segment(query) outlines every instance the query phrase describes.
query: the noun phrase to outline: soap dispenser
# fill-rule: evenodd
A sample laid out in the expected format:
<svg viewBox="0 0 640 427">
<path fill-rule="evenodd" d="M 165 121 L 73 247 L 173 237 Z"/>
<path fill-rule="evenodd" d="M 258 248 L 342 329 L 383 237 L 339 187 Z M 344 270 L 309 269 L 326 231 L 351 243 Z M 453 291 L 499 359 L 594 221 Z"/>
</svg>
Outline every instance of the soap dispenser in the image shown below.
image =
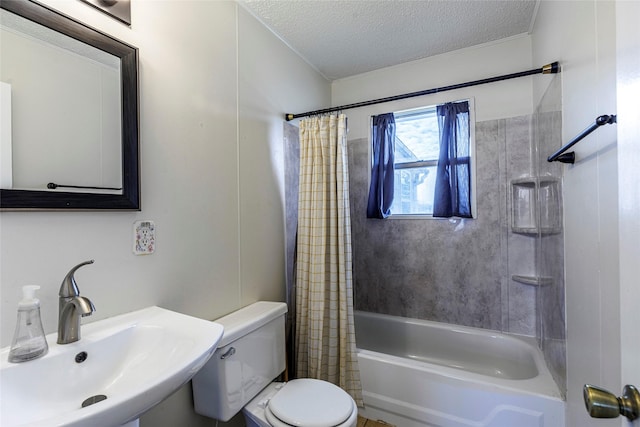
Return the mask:
<svg viewBox="0 0 640 427">
<path fill-rule="evenodd" d="M 23 286 L 23 298 L 18 305 L 17 323 L 14 336 L 9 354 L 8 361 L 14 363 L 29 361 L 45 355 L 48 350 L 48 346 L 41 321 L 39 300 L 35 296 L 35 291 L 41 288 L 38 286 Z"/>
</svg>

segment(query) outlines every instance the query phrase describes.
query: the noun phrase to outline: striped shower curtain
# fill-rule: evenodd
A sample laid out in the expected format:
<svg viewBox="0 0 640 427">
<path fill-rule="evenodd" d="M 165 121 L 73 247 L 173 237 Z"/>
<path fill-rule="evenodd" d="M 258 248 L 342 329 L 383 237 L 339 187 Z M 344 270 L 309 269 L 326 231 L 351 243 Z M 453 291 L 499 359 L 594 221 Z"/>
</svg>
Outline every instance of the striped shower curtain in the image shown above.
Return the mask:
<svg viewBox="0 0 640 427">
<path fill-rule="evenodd" d="M 296 370 L 297 376 L 326 380 L 339 386 L 349 393 L 359 406 L 363 406 L 361 385 L 356 352 L 353 309 L 352 263 L 348 165 L 346 142 L 346 116 L 342 114 L 310 118 L 300 122 L 300 174 L 298 208 L 298 233 L 296 279 L 296 310 L 295 341 L 297 365 Z"/>
</svg>

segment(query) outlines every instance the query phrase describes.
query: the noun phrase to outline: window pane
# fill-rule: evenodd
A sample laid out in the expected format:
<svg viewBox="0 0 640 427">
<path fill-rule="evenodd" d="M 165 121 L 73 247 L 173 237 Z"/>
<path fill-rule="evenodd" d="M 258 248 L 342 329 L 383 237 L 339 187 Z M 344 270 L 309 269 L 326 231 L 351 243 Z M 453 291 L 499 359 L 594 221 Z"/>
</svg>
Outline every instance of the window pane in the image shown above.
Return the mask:
<svg viewBox="0 0 640 427">
<path fill-rule="evenodd" d="M 434 193 L 436 174 L 436 166 L 430 166 L 395 170 L 394 195 L 394 200 L 391 209 L 392 215 L 423 214 L 433 214 L 433 207 Z"/>
<path fill-rule="evenodd" d="M 396 128 L 395 164 L 421 161 L 437 161 L 439 154 L 439 130 L 435 106 L 424 109 L 395 114 Z M 395 170 L 394 202 L 391 208 L 392 215 L 431 215 L 433 211 L 433 205 L 436 171 L 435 166 L 423 166 Z"/>
<path fill-rule="evenodd" d="M 438 158 L 439 154 L 439 130 L 435 108 L 430 108 L 422 111 L 404 115 L 400 114 L 395 114 L 396 126 L 396 139 L 395 162 L 399 163 L 423 160 L 434 160 Z"/>
</svg>

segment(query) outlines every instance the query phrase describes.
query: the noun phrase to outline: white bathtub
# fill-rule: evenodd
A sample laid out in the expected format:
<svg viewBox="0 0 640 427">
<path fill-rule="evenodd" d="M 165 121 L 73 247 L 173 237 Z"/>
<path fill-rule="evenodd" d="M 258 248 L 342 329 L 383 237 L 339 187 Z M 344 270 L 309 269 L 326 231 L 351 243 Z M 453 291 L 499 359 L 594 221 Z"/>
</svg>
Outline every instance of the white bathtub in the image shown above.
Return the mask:
<svg viewBox="0 0 640 427">
<path fill-rule="evenodd" d="M 356 311 L 355 322 L 358 356 L 365 406 L 359 413 L 366 418 L 385 421 L 398 427 L 564 427 L 564 404 L 561 395 L 546 366 L 542 355 L 537 346 L 523 339 L 487 330 L 413 319 Z"/>
</svg>

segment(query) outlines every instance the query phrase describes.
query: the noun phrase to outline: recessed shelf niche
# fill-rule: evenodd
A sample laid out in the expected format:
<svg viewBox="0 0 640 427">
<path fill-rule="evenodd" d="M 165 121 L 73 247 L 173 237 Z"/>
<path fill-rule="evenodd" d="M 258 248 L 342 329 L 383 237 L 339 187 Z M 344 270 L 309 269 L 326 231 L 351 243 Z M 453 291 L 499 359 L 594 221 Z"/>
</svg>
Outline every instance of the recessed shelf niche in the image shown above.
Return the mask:
<svg viewBox="0 0 640 427">
<path fill-rule="evenodd" d="M 561 221 L 559 179 L 551 177 L 525 177 L 512 180 L 511 185 L 512 232 L 532 235 L 543 234 L 555 234 L 561 232 Z"/>
</svg>

